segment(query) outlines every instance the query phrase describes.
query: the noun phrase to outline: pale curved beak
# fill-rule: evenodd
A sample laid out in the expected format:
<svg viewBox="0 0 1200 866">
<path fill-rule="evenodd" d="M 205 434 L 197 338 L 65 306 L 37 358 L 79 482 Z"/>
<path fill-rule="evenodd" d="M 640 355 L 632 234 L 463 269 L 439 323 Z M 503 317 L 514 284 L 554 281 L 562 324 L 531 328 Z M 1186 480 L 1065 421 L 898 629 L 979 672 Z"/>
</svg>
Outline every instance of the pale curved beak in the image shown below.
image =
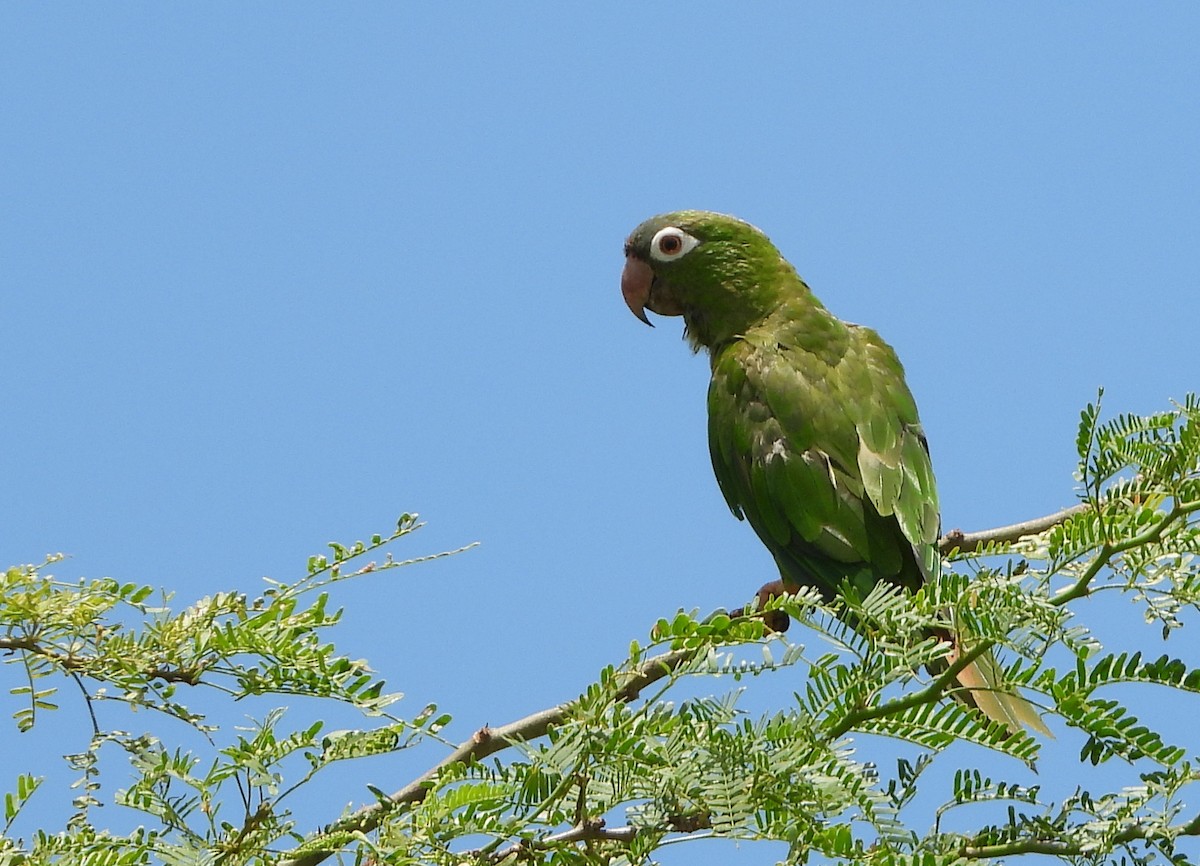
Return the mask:
<svg viewBox="0 0 1200 866">
<path fill-rule="evenodd" d="M 627 256 L 621 279 L 621 291 L 627 305 L 636 317 L 653 328 L 653 324 L 647 317 L 645 311 L 646 306 L 649 301 L 654 274 L 649 265 L 634 256 Z"/>
</svg>

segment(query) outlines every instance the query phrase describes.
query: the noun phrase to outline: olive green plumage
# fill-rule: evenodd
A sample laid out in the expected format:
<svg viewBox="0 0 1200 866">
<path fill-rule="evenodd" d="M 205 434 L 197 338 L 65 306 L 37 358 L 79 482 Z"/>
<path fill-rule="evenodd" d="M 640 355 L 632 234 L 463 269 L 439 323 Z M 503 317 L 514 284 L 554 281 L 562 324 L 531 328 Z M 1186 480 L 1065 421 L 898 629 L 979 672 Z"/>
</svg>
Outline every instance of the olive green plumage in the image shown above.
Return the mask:
<svg viewBox="0 0 1200 866">
<path fill-rule="evenodd" d="M 847 579 L 865 593 L 881 578 L 915 589 L 937 570 L 938 503 L 931 464 L 914 402 L 895 354 L 871 329 L 843 323 L 827 311 L 764 234 L 748 224 L 724 215 L 693 211 L 662 215 L 643 223 L 629 238 L 627 253 L 651 265 L 654 279 L 646 307 L 659 312 L 682 312 L 692 347 L 708 349 L 713 373 L 708 395 L 710 452 L 717 480 L 733 513 L 748 520 L 775 557 L 785 580 L 793 585 L 812 585 L 830 598 Z M 675 259 L 656 260 L 649 247 L 657 234 L 672 226 L 700 243 Z"/>
<path fill-rule="evenodd" d="M 786 584 L 814 586 L 828 599 L 848 584 L 864 595 L 882 579 L 913 591 L 938 573 L 939 504 L 931 461 L 914 400 L 895 352 L 872 329 L 843 322 L 827 311 L 766 236 L 750 224 L 726 215 L 700 211 L 681 211 L 653 217 L 636 228 L 626 241 L 622 290 L 629 308 L 646 322 L 644 310 L 684 317 L 686 337 L 694 350 L 707 350 L 713 372 L 708 394 L 710 454 L 719 486 L 735 516 L 746 519 L 773 555 Z M 1036 713 L 987 708 L 991 695 L 966 700 L 1012 727 Z M 981 675 L 984 689 L 995 677 Z"/>
</svg>

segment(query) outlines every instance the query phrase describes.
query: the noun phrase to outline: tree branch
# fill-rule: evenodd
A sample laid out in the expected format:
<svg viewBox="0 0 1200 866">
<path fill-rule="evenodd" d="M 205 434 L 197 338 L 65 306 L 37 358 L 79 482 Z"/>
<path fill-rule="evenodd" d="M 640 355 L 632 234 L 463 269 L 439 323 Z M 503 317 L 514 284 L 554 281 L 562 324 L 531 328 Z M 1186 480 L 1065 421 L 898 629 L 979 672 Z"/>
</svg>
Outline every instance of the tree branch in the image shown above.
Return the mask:
<svg viewBox="0 0 1200 866">
<path fill-rule="evenodd" d="M 639 833 L 639 828 L 626 826 L 608 829 L 603 818 L 582 821 L 568 830 L 553 834 L 539 840 L 524 840 L 487 854 L 488 862 L 499 863 L 514 855 L 545 850 L 559 844 L 595 841 L 615 841 L 625 843 L 631 842 Z M 477 855 L 482 852 L 471 852 Z"/>
<path fill-rule="evenodd" d="M 571 701 L 536 712 L 498 728 L 482 727 L 433 767 L 383 800 L 363 807 L 352 814 L 326 828 L 324 833 L 369 832 L 377 828 L 384 817 L 398 808 L 422 802 L 441 771 L 447 767 L 479 760 L 505 749 L 517 742 L 529 741 L 544 736 L 551 726 L 562 722 L 568 717 L 576 702 Z M 698 650 L 687 649 L 668 652 L 650 659 L 633 672 L 617 694 L 617 699 L 624 702 L 634 701 L 645 687 L 669 675 L 697 654 Z M 307 852 L 281 862 L 280 866 L 315 866 L 334 854 L 336 850 L 321 850 Z"/>
<path fill-rule="evenodd" d="M 999 857 L 1029 854 L 1046 854 L 1060 857 L 1077 857 L 1086 855 L 1085 844 L 1071 841 L 1038 839 L 1020 839 L 1007 842 L 984 845 L 965 845 L 959 849 L 960 856 L 971 859 L 991 859 Z M 1118 845 L 1153 838 L 1147 828 L 1140 824 L 1132 824 L 1114 835 L 1111 840 Z M 1200 836 L 1200 813 L 1186 823 L 1166 828 L 1166 834 L 1173 836 Z"/>
<path fill-rule="evenodd" d="M 67 674 L 78 674 L 104 680 L 103 675 L 92 673 L 91 669 L 102 665 L 104 660 L 101 655 L 79 655 L 57 651 L 35 637 L 28 636 L 0 638 L 0 652 L 27 652 L 41 657 L 58 666 Z M 157 679 L 194 686 L 203 684 L 202 675 L 209 667 L 208 660 L 203 660 L 190 667 L 157 666 L 139 670 L 137 674 L 149 680 Z"/>
<path fill-rule="evenodd" d="M 965 533 L 959 529 L 952 530 L 941 537 L 938 541 L 939 550 L 945 556 L 953 552 L 970 553 L 980 551 L 990 543 L 1009 543 L 1014 542 L 1025 536 L 1038 534 L 1066 521 L 1076 515 L 1088 510 L 1090 506 L 1084 502 L 1045 516 L 1006 526 L 969 533 Z"/>
<path fill-rule="evenodd" d="M 520 842 L 499 851 L 489 858 L 493 862 L 499 862 L 511 855 L 523 851 L 547 849 L 557 844 L 584 841 L 607 840 L 627 843 L 632 841 L 642 829 L 630 826 L 607 828 L 603 819 L 582 822 L 566 831 L 550 835 L 535 842 Z M 999 857 L 1032 854 L 1045 854 L 1059 857 L 1084 856 L 1084 844 L 1059 840 L 1037 839 L 1023 839 L 985 845 L 963 845 L 959 850 L 959 855 L 968 859 L 991 859 Z M 1117 833 L 1113 840 L 1119 845 L 1150 838 L 1150 832 L 1142 824 L 1134 824 Z M 1200 813 L 1188 822 L 1169 828 L 1173 836 L 1200 836 Z"/>
</svg>

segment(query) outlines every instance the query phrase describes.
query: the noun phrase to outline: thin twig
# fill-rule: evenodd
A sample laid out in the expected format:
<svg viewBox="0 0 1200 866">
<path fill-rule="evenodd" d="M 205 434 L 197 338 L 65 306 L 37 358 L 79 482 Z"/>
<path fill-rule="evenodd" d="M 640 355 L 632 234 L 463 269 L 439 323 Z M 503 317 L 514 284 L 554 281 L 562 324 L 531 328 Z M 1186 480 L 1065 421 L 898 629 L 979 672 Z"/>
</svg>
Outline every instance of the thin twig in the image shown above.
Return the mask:
<svg viewBox="0 0 1200 866">
<path fill-rule="evenodd" d="M 41 657 L 58 666 L 66 673 L 78 672 L 87 676 L 94 676 L 88 671 L 104 661 L 103 655 L 81 655 L 60 652 L 36 637 L 27 636 L 0 638 L 0 652 L 27 652 Z M 203 684 L 212 685 L 200 679 L 216 659 L 203 659 L 188 667 L 155 666 L 137 672 L 148 679 L 160 679 L 169 683 L 183 683 L 193 686 Z"/>
<path fill-rule="evenodd" d="M 68 671 L 69 675 L 73 680 L 80 691 L 84 701 L 92 725 L 93 733 L 93 737 L 99 737 L 101 732 L 94 706 L 94 699 L 89 693 L 81 677 L 73 671 Z"/>
<path fill-rule="evenodd" d="M 1055 598 L 1051 603 L 1060 606 L 1088 594 L 1090 583 L 1111 560 L 1116 555 L 1158 541 L 1169 525 L 1200 509 L 1200 501 L 1179 503 L 1159 520 L 1137 535 L 1115 543 L 1105 542 L 1090 565 L 1075 583 Z"/>
<path fill-rule="evenodd" d="M 832 739 L 837 739 L 864 722 L 873 719 L 892 715 L 914 706 L 932 703 L 940 698 L 957 680 L 958 675 L 994 646 L 995 640 L 982 640 L 968 651 L 962 654 L 928 685 L 921 689 L 901 697 L 868 707 L 864 707 L 846 714 L 839 723 L 829 730 Z"/>
<path fill-rule="evenodd" d="M 615 841 L 628 844 L 638 835 L 639 829 L 632 826 L 625 826 L 614 828 L 606 828 L 604 820 L 600 818 L 582 822 L 568 830 L 553 834 L 536 841 L 524 840 L 487 854 L 489 862 L 498 863 L 517 853 L 539 850 L 545 850 L 559 844 L 598 841 Z M 471 852 L 477 856 L 484 852 Z"/>
<path fill-rule="evenodd" d="M 1026 536 L 1038 534 L 1066 521 L 1076 515 L 1088 510 L 1090 506 L 1084 502 L 1045 516 L 1006 526 L 969 533 L 965 533 L 959 529 L 952 530 L 941 537 L 938 541 L 939 550 L 944 556 L 956 551 L 963 553 L 972 553 L 980 550 L 990 543 L 1012 543 Z"/>
<path fill-rule="evenodd" d="M 973 859 L 989 859 L 1027 854 L 1047 854 L 1060 857 L 1076 857 L 1085 855 L 1085 846 L 1078 842 L 1058 840 L 1018 839 L 1007 842 L 984 845 L 964 845 L 959 852 L 962 857 Z M 1152 838 L 1148 828 L 1140 823 L 1125 828 L 1112 837 L 1112 842 L 1119 845 Z M 1186 823 L 1168 828 L 1163 835 L 1184 836 L 1200 836 L 1200 813 Z"/>
</svg>

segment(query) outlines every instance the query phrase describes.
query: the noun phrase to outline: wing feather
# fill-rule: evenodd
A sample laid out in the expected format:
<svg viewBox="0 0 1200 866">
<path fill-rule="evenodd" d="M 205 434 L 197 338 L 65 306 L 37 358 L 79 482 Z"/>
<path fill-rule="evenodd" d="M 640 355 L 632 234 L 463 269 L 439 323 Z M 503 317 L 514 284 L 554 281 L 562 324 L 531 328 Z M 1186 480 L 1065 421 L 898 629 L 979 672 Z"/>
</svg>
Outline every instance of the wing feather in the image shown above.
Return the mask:
<svg viewBox="0 0 1200 866">
<path fill-rule="evenodd" d="M 710 451 L 717 480 L 733 513 L 748 520 L 772 552 L 789 580 L 833 593 L 842 580 L 878 579 L 890 579 L 911 586 L 930 576 L 935 568 L 938 509 L 931 465 L 912 398 L 895 354 L 870 330 L 849 325 L 841 353 L 831 357 L 779 339 L 754 334 L 729 345 L 714 357 L 709 399 Z"/>
</svg>

